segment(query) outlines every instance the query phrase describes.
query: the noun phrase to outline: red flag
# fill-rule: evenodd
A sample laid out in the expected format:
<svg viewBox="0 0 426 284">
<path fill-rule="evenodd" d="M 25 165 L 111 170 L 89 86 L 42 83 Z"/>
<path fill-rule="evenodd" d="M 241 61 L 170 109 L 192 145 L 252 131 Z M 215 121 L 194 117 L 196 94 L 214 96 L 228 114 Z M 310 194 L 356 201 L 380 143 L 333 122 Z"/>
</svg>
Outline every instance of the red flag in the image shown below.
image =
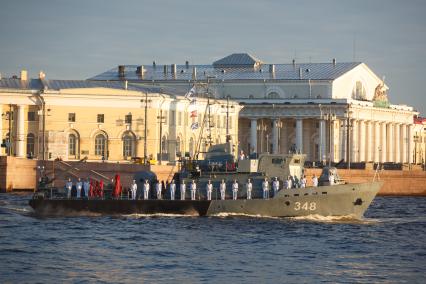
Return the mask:
<svg viewBox="0 0 426 284">
<path fill-rule="evenodd" d="M 113 195 L 116 199 L 117 198 L 120 196 L 121 192 L 120 176 L 117 173 L 115 176 L 115 186 L 114 188 Z"/>
<path fill-rule="evenodd" d="M 103 198 L 104 192 L 104 185 L 103 180 L 100 181 L 99 190 L 99 197 Z"/>
</svg>

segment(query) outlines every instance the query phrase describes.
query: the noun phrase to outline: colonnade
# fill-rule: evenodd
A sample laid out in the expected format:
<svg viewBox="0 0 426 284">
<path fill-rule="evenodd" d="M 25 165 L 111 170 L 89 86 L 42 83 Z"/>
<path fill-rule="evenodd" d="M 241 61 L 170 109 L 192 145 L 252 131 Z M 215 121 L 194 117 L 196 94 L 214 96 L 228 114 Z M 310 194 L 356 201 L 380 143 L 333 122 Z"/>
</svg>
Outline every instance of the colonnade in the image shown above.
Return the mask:
<svg viewBox="0 0 426 284">
<path fill-rule="evenodd" d="M 261 152 L 284 153 L 293 150 L 308 154 L 307 160 L 313 161 L 326 160 L 330 159 L 335 162 L 341 160 L 353 162 L 382 162 L 413 163 L 413 125 L 386 121 L 339 118 L 332 119 L 308 118 L 284 118 L 270 118 L 266 119 L 250 118 L 249 144 L 251 149 L 246 151 L 261 153 Z M 262 147 L 259 143 L 264 145 L 267 136 L 266 144 L 270 141 L 272 148 Z M 286 147 L 281 147 L 283 139 L 287 139 Z M 262 129 L 262 125 L 269 126 Z M 290 150 L 290 144 L 294 148 Z M 286 125 L 291 127 L 284 127 Z"/>
</svg>

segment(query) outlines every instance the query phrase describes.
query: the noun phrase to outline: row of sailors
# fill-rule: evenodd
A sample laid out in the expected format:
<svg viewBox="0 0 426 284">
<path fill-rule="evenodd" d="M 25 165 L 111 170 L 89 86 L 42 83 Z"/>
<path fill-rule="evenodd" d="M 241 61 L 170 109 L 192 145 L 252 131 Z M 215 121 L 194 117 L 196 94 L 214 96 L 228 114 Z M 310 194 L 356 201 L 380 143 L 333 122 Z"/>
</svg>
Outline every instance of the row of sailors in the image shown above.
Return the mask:
<svg viewBox="0 0 426 284">
<path fill-rule="evenodd" d="M 266 177 L 262 183 L 263 199 L 269 199 L 269 183 Z M 249 178 L 245 186 L 246 190 L 246 195 L 247 199 L 252 199 L 253 184 Z M 191 200 L 196 200 L 197 186 L 194 179 L 190 185 L 189 185 Z M 220 198 L 221 200 L 225 200 L 226 194 L 226 184 L 223 178 L 219 186 Z M 239 184 L 235 179 L 232 185 L 232 195 L 234 201 L 238 198 Z M 293 182 L 293 178 L 289 177 L 284 183 L 284 188 L 289 189 L 299 187 L 297 183 Z M 206 194 L 207 200 L 212 200 L 213 185 L 209 179 L 206 188 Z M 150 185 L 146 179 L 143 188 L 143 199 L 148 200 L 149 198 Z M 137 199 L 137 185 L 134 179 L 130 187 L 131 199 Z M 274 196 L 277 194 L 280 189 L 280 183 L 276 176 L 272 183 L 272 188 Z M 175 200 L 176 190 L 176 185 L 174 180 L 172 180 L 169 186 L 171 200 Z M 185 201 L 187 187 L 184 181 L 180 185 L 180 199 Z M 156 195 L 157 199 L 162 199 L 162 183 L 159 182 L 155 184 Z M 300 182 L 300 188 L 306 188 L 306 176 L 303 176 Z M 312 179 L 314 187 L 318 186 L 318 178 L 314 175 Z"/>
<path fill-rule="evenodd" d="M 102 180 L 99 186 L 91 184 L 89 179 L 83 182 L 79 178 L 76 184 L 76 197 L 81 199 L 83 189 L 84 196 L 88 197 L 90 192 L 95 188 L 102 192 L 103 186 Z M 284 189 L 299 188 L 305 188 L 307 183 L 306 175 L 301 177 L 300 182 L 296 176 L 293 177 L 289 176 L 284 182 Z M 269 199 L 269 183 L 266 177 L 262 183 L 263 199 Z M 251 181 L 249 178 L 246 184 L 246 191 L 247 199 L 251 199 L 253 186 Z M 130 187 L 131 199 L 136 199 L 137 187 L 136 181 L 134 179 Z M 194 179 L 190 185 L 191 200 L 195 200 L 197 185 Z M 143 188 L 143 193 L 144 199 L 149 199 L 149 195 L 150 185 L 146 179 Z M 272 183 L 272 188 L 274 192 L 274 197 L 280 189 L 280 183 L 276 176 Z M 223 201 L 225 198 L 226 184 L 223 179 L 219 186 L 220 196 Z M 173 179 L 170 185 L 169 184 L 171 200 L 175 200 L 176 186 L 175 182 Z M 213 189 L 213 185 L 210 179 L 206 187 L 207 199 L 211 201 L 211 196 Z M 232 188 L 233 200 L 237 199 L 239 187 L 238 183 L 235 179 Z M 71 195 L 73 184 L 70 178 L 66 184 L 67 197 L 71 199 Z M 158 182 L 155 186 L 156 188 L 157 199 L 161 199 L 162 193 L 162 183 Z M 181 200 L 185 200 L 186 188 L 184 181 L 180 186 Z M 314 173 L 312 180 L 313 186 L 318 186 L 318 179 Z M 330 185 L 332 182 L 330 177 Z"/>
<path fill-rule="evenodd" d="M 79 178 L 75 185 L 76 191 L 76 196 L 77 198 L 81 198 L 83 193 L 85 197 L 89 197 L 90 195 L 102 197 L 103 193 L 103 181 L 99 182 L 101 183 L 96 182 L 96 185 L 90 182 L 89 178 L 87 178 L 84 182 Z M 71 198 L 71 195 L 73 186 L 73 182 L 69 178 L 65 185 L 66 192 L 67 198 Z"/>
</svg>

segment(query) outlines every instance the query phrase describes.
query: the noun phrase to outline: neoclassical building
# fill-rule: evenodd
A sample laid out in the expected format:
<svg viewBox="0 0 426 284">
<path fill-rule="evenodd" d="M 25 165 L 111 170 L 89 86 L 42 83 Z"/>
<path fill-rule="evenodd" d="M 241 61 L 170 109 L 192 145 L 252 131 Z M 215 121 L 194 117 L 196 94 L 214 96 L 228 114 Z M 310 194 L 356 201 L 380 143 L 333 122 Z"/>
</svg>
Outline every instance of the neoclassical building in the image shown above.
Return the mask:
<svg viewBox="0 0 426 284">
<path fill-rule="evenodd" d="M 62 80 L 47 80 L 43 77 L 36 79 L 28 79 L 24 70 L 19 78 L 1 78 L 0 83 L 0 112 L 2 120 L 0 124 L 0 136 L 2 140 L 0 155 L 9 155 L 42 159 L 50 159 L 77 160 L 87 156 L 89 160 L 127 161 L 134 157 L 152 157 L 158 161 L 175 162 L 179 156 L 188 155 L 193 156 L 197 152 L 204 152 L 211 143 L 225 143 L 227 131 L 231 140 L 236 141 L 238 136 L 238 115 L 240 108 L 238 104 L 232 101 L 209 99 L 202 96 L 203 92 L 185 97 L 187 90 L 163 87 L 137 85 L 126 82 L 101 82 Z M 234 111 L 228 114 L 223 110 L 230 106 Z M 214 122 L 215 128 L 205 126 Z"/>
<path fill-rule="evenodd" d="M 239 114 L 239 127 L 238 138 L 239 148 L 247 152 L 286 152 L 295 150 L 306 153 L 309 161 L 383 162 L 412 163 L 414 155 L 413 138 L 414 116 L 419 115 L 411 106 L 390 104 L 387 96 L 388 86 L 363 62 L 338 62 L 334 59 L 327 63 L 301 63 L 294 61 L 289 64 L 267 64 L 249 54 L 239 53 L 227 56 L 208 65 L 192 65 L 187 61 L 181 65 L 172 64 L 160 65 L 155 62 L 148 65 L 121 65 L 89 79 L 93 81 L 127 81 L 137 84 L 150 84 L 154 86 L 164 86 L 190 88 L 195 83 L 208 83 L 210 89 L 216 98 L 224 99 L 229 98 L 238 102 L 244 107 Z"/>
</svg>

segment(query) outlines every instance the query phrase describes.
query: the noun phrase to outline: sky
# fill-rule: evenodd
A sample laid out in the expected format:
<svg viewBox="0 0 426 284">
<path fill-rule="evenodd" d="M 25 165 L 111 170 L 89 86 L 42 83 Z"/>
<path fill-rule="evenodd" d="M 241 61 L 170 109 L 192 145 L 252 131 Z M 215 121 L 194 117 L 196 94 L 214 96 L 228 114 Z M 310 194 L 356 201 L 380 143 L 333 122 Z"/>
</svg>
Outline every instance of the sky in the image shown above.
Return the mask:
<svg viewBox="0 0 426 284">
<path fill-rule="evenodd" d="M 210 64 L 216 60 L 236 52 L 247 52 L 267 63 L 290 63 L 294 57 L 298 62 L 329 62 L 334 58 L 341 62 L 364 62 L 380 77 L 385 76 L 385 81 L 389 88 L 388 96 L 392 104 L 406 104 L 412 106 L 426 117 L 426 93 L 422 86 L 426 77 L 426 1 L 362 0 L 353 1 L 325 0 L 320 1 L 230 0 L 203 1 L 197 0 L 164 1 L 126 0 L 121 1 L 95 0 L 27 0 L 0 0 L 0 72 L 3 78 L 18 74 L 21 69 L 27 69 L 31 77 L 37 77 L 39 71 L 43 69 L 48 79 L 86 79 L 121 64 L 151 64 L 155 60 L 157 64 L 183 64 L 187 60 L 192 64 Z"/>
</svg>

